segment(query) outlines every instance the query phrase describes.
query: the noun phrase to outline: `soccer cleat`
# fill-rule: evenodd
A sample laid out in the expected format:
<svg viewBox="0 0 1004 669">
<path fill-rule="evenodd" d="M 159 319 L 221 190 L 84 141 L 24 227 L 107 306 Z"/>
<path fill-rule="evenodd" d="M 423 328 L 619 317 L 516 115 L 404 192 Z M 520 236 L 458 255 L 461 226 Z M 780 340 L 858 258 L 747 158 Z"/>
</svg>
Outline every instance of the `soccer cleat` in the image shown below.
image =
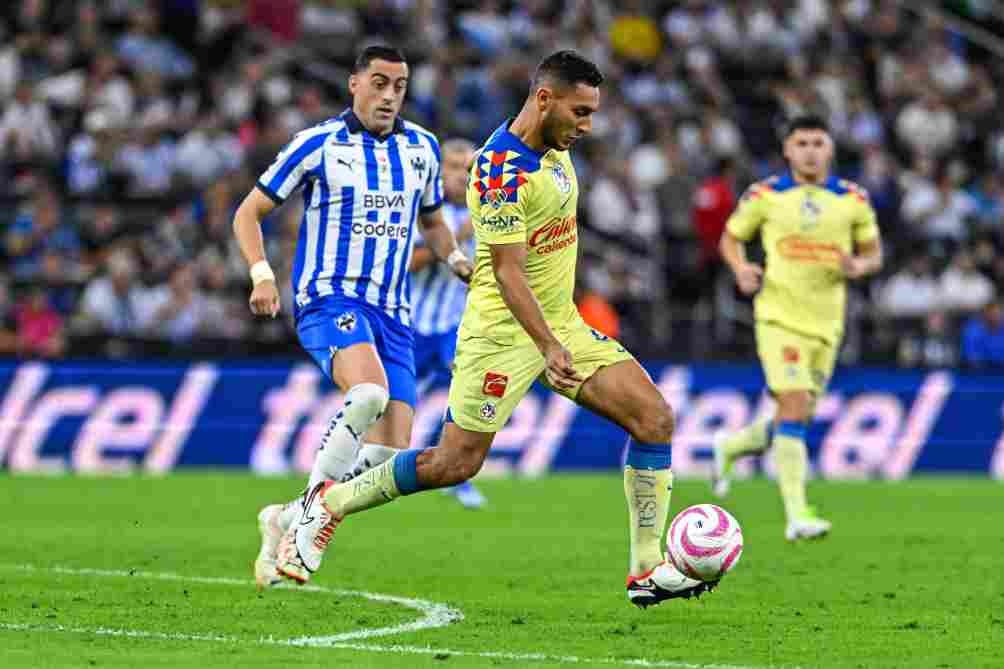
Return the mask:
<svg viewBox="0 0 1004 669">
<path fill-rule="evenodd" d="M 731 467 L 727 466 L 726 461 L 726 457 L 723 446 L 723 442 L 727 434 L 722 432 L 715 436 L 712 449 L 713 455 L 713 461 L 711 477 L 712 492 L 717 498 L 722 499 L 728 496 L 731 484 L 730 471 Z"/>
<path fill-rule="evenodd" d="M 789 520 L 786 527 L 785 534 L 785 538 L 790 542 L 794 542 L 802 540 L 820 539 L 826 536 L 830 531 L 832 527 L 831 522 L 818 517 L 813 509 L 810 508 L 802 517 Z"/>
<path fill-rule="evenodd" d="M 447 489 L 447 493 L 455 498 L 465 509 L 476 510 L 483 508 L 486 502 L 484 495 L 475 487 L 471 481 L 466 481 L 458 485 Z"/>
<path fill-rule="evenodd" d="M 705 592 L 709 592 L 717 586 L 718 581 L 704 582 L 689 578 L 680 572 L 668 562 L 664 561 L 648 572 L 640 576 L 627 576 L 627 595 L 630 602 L 638 607 L 643 609 L 669 599 L 698 597 Z"/>
<path fill-rule="evenodd" d="M 279 520 L 283 505 L 279 504 L 272 504 L 263 508 L 258 515 L 258 527 L 261 538 L 261 545 L 259 553 L 254 563 L 254 569 L 255 581 L 258 589 L 264 589 L 274 585 L 283 580 L 276 569 L 277 549 L 283 533 Z"/>
<path fill-rule="evenodd" d="M 306 583 L 312 574 L 319 569 L 323 555 L 341 519 L 331 514 L 323 500 L 324 495 L 335 482 L 329 480 L 320 482 L 311 489 L 304 501 L 301 515 L 282 536 L 279 542 L 277 551 L 276 568 L 279 574 L 301 584 Z"/>
</svg>

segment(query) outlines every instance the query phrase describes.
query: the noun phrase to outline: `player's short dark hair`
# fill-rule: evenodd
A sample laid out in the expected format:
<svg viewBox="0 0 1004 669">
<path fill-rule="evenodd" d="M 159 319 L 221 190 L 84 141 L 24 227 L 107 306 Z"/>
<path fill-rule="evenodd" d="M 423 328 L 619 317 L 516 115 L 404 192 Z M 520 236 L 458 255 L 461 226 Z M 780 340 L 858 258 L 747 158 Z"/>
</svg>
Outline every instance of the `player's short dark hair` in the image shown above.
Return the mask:
<svg viewBox="0 0 1004 669">
<path fill-rule="evenodd" d="M 605 79 L 596 64 L 586 59 L 573 50 L 561 50 L 548 56 L 537 65 L 532 82 L 531 90 L 536 90 L 547 80 L 556 81 L 568 86 L 573 86 L 579 83 L 583 83 L 597 88 Z"/>
<path fill-rule="evenodd" d="M 799 130 L 820 130 L 829 134 L 830 130 L 827 121 L 821 116 L 817 114 L 804 114 L 796 117 L 788 121 L 784 128 L 783 137 L 786 139 Z"/>
<path fill-rule="evenodd" d="M 407 63 L 406 58 L 403 52 L 398 48 L 386 45 L 371 45 L 362 49 L 359 53 L 354 63 L 353 69 L 353 73 L 358 73 L 367 69 L 372 61 L 377 59 L 395 63 Z"/>
</svg>

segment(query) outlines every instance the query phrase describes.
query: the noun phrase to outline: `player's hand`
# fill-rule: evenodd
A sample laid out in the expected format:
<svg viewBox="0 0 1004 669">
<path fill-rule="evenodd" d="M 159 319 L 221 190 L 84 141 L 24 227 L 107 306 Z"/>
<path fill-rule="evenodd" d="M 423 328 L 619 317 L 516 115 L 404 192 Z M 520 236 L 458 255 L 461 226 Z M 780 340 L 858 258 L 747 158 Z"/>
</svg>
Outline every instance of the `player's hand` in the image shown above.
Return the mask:
<svg viewBox="0 0 1004 669">
<path fill-rule="evenodd" d="M 746 295 L 752 295 L 760 288 L 763 271 L 762 267 L 754 263 L 746 263 L 735 270 L 735 279 L 738 286 L 742 293 Z"/>
<path fill-rule="evenodd" d="M 250 308 L 253 314 L 260 316 L 268 315 L 273 318 L 278 314 L 280 307 L 280 301 L 279 294 L 275 281 L 266 280 L 260 282 L 254 286 L 249 301 Z"/>
<path fill-rule="evenodd" d="M 546 366 L 545 372 L 548 382 L 556 388 L 563 389 L 572 389 L 586 380 L 574 369 L 571 353 L 559 343 L 556 342 L 544 350 Z"/>
<path fill-rule="evenodd" d="M 862 259 L 852 255 L 842 253 L 840 259 L 840 266 L 846 278 L 851 279 L 857 279 L 866 275 L 866 264 Z"/>
<path fill-rule="evenodd" d="M 457 277 L 465 283 L 470 284 L 474 269 L 473 264 L 466 258 L 453 264 L 451 268 Z"/>
</svg>

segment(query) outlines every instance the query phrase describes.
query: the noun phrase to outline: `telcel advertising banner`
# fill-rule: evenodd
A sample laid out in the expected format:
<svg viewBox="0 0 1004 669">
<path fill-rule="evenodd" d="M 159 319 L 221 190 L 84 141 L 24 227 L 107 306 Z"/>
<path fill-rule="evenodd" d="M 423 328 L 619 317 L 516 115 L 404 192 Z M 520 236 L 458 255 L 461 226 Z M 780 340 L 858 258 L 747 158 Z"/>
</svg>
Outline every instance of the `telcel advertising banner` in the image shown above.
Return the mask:
<svg viewBox="0 0 1004 669">
<path fill-rule="evenodd" d="M 265 475 L 309 471 L 321 434 L 341 403 L 341 396 L 313 364 L 265 361 L 166 363 L 136 362 L 25 362 L 0 363 L 0 465 L 11 472 L 164 473 L 180 467 L 240 467 Z M 918 372 L 846 368 L 838 371 L 827 394 L 818 402 L 809 437 L 814 472 L 825 478 L 903 478 L 915 472 L 959 472 L 1004 478 L 1004 375 L 938 371 Z M 611 469 L 620 466 L 627 435 L 614 425 L 541 388 L 534 388 L 497 436 L 486 468 L 489 473 L 537 476 L 552 471 Z M 754 418 L 772 415 L 772 402 L 764 393 L 760 369 L 744 365 L 683 365 L 653 363 L 645 365 L 678 416 L 673 446 L 673 467 L 678 476 L 707 477 L 712 439 L 719 430 L 737 429 Z M 424 446 L 440 423 L 446 406 L 446 381 L 426 387 L 417 406 L 413 446 Z M 742 462 L 740 476 L 771 469 L 770 457 Z"/>
</svg>

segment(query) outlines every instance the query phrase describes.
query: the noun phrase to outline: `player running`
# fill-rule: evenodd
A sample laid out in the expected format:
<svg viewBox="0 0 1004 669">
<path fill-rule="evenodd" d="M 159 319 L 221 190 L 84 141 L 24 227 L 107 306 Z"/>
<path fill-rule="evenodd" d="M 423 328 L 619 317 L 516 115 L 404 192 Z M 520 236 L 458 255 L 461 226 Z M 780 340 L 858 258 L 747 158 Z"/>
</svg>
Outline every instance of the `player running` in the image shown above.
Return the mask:
<svg viewBox="0 0 1004 669">
<path fill-rule="evenodd" d="M 411 260 L 412 282 L 412 316 L 415 339 L 416 374 L 420 388 L 429 386 L 437 380 L 450 378 L 455 355 L 458 330 L 464 310 L 467 291 L 466 284 L 439 263 L 432 252 L 419 240 Z M 463 139 L 452 139 L 442 143 L 442 170 L 445 201 L 442 209 L 444 218 L 453 231 L 465 255 L 474 256 L 473 228 L 466 204 L 466 184 L 475 149 L 472 143 Z M 485 498 L 470 480 L 448 490 L 464 508 L 477 509 L 484 507 Z M 438 430 L 429 439 L 428 444 L 435 445 L 440 434 Z"/>
<path fill-rule="evenodd" d="M 357 462 L 378 464 L 410 444 L 416 392 L 408 281 L 416 219 L 428 248 L 461 278 L 469 278 L 472 268 L 443 219 L 440 150 L 436 138 L 424 128 L 398 118 L 408 83 L 408 66 L 398 49 L 373 45 L 360 52 L 348 84 L 354 100 L 351 108 L 337 117 L 297 134 L 263 175 L 235 213 L 234 229 L 254 285 L 249 301 L 253 314 L 275 316 L 280 307 L 275 277 L 265 257 L 260 222 L 302 185 L 304 209 L 293 268 L 294 314 L 299 342 L 346 395 L 342 409 L 333 417 L 322 438 L 309 479 L 307 491 L 323 481 L 350 477 Z M 285 505 L 273 504 L 260 511 L 261 550 L 255 564 L 256 583 L 262 588 L 280 580 L 275 569 L 276 550 L 282 531 L 299 521 L 304 505 L 298 500 Z"/>
<path fill-rule="evenodd" d="M 477 153 L 467 193 L 477 238 L 475 269 L 461 326 L 443 436 L 437 448 L 405 451 L 347 483 L 330 480 L 317 484 L 308 496 L 304 523 L 293 526 L 280 541 L 278 568 L 285 576 L 304 583 L 318 568 L 333 531 L 346 516 L 424 490 L 455 485 L 473 477 L 481 467 L 495 437 L 535 379 L 623 427 L 630 435 L 624 478 L 630 525 L 630 561 L 626 596 L 640 608 L 671 598 L 696 596 L 714 586 L 687 578 L 664 560 L 662 544 L 673 479 L 670 466 L 673 413 L 644 369 L 618 342 L 586 326 L 573 303 L 577 249 L 576 217 L 578 186 L 568 151 L 575 141 L 588 133 L 599 104 L 601 75 L 596 66 L 572 51 L 560 51 L 546 58 L 536 70 L 529 95 L 520 113 L 497 129 Z"/>
<path fill-rule="evenodd" d="M 787 520 L 785 535 L 789 542 L 826 536 L 832 523 L 818 517 L 806 501 L 807 451 L 804 437 L 816 403 L 831 377 L 842 335 L 847 281 L 878 273 L 883 262 L 877 218 L 866 193 L 859 185 L 829 174 L 834 148 L 826 123 L 814 115 L 794 119 L 787 127 L 783 150 L 791 171 L 755 184 L 748 189 L 728 222 L 720 244 L 721 254 L 734 273 L 738 286 L 747 296 L 756 292 L 755 307 L 757 350 L 770 389 L 778 404 L 774 419 L 753 424 L 715 443 L 713 488 L 720 497 L 728 493 L 731 468 L 738 457 L 772 449 Z M 746 259 L 744 245 L 759 231 L 766 256 L 766 271 Z"/>
</svg>

